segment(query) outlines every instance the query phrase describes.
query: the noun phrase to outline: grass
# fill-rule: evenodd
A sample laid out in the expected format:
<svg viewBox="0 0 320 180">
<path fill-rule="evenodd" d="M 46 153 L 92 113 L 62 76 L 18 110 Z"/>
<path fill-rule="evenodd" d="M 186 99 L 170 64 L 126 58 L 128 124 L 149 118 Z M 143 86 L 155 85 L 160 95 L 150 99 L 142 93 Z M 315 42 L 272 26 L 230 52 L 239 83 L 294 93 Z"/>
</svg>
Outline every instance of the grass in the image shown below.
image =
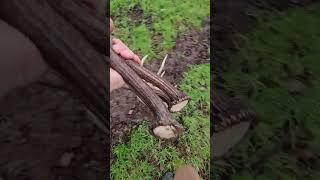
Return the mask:
<svg viewBox="0 0 320 180">
<path fill-rule="evenodd" d="M 191 27 L 199 28 L 204 18 L 210 15 L 210 1 L 206 0 L 163 0 L 159 1 L 145 0 L 134 0 L 130 1 L 124 0 L 111 0 L 111 17 L 113 18 L 116 29 L 114 33 L 116 37 L 120 38 L 131 48 L 140 55 L 144 55 L 148 54 L 150 59 L 151 58 L 157 57 L 161 59 L 169 49 L 170 49 L 174 46 L 176 38 L 179 32 L 182 32 Z"/>
<path fill-rule="evenodd" d="M 248 138 L 234 151 L 231 162 L 234 168 L 230 175 L 234 180 L 269 179 L 319 179 L 320 175 L 312 165 L 304 163 L 298 158 L 302 154 L 298 151 L 302 149 L 306 151 L 318 154 L 320 147 L 320 78 L 320 13 L 318 4 L 313 10 L 297 9 L 292 9 L 280 15 L 273 16 L 260 21 L 254 31 L 243 37 L 244 45 L 232 59 L 227 71 L 222 76 L 226 82 L 221 85 L 231 94 L 240 96 L 255 108 L 260 118 L 258 126 L 253 130 Z M 287 84 L 293 80 L 295 81 L 295 86 Z"/>
<path fill-rule="evenodd" d="M 191 69 L 185 73 L 184 78 L 180 86 L 180 89 L 189 95 L 191 99 L 190 103 L 179 114 L 175 114 L 175 118 L 187 129 L 176 144 L 163 142 L 163 141 L 155 139 L 148 130 L 149 128 L 145 123 L 140 126 L 130 134 L 129 142 L 120 144 L 113 148 L 113 153 L 115 157 L 111 167 L 111 179 L 130 179 L 135 180 L 146 179 L 158 179 L 168 171 L 173 171 L 177 168 L 186 164 L 190 164 L 198 170 L 203 177 L 208 177 L 209 171 L 209 159 L 210 155 L 209 144 L 209 108 L 210 76 L 209 64 L 204 64 L 191 67 Z"/>
</svg>

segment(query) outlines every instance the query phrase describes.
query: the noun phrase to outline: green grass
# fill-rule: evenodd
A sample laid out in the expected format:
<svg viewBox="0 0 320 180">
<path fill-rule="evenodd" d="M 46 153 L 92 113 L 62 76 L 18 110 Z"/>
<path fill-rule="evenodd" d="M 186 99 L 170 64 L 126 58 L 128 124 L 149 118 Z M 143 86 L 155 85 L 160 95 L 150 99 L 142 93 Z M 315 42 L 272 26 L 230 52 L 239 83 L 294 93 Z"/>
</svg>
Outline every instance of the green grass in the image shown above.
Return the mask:
<svg viewBox="0 0 320 180">
<path fill-rule="evenodd" d="M 210 1 L 206 0 L 163 0 L 159 1 L 145 0 L 134 0 L 130 1 L 124 0 L 111 0 L 111 16 L 114 20 L 114 24 L 116 28 L 114 34 L 121 39 L 133 50 L 142 56 L 147 55 L 151 58 L 157 57 L 161 59 L 165 54 L 170 49 L 174 46 L 176 38 L 179 32 L 182 32 L 191 27 L 199 28 L 205 17 L 209 16 L 210 10 Z"/>
<path fill-rule="evenodd" d="M 293 9 L 283 14 L 271 17 L 259 22 L 254 32 L 244 36 L 244 46 L 231 60 L 232 64 L 229 66 L 227 71 L 222 76 L 227 82 L 221 85 L 231 94 L 239 95 L 251 105 L 257 112 L 259 116 L 259 124 L 251 134 L 250 138 L 245 139 L 244 143 L 238 146 L 231 159 L 235 169 L 231 176 L 236 180 L 267 179 L 319 179 L 319 173 L 310 167 L 301 163 L 297 159 L 297 143 L 302 143 L 306 144 L 308 150 L 313 152 L 318 153 L 320 148 L 320 72 L 320 6 L 316 6 L 315 10 Z M 301 94 L 293 94 L 288 91 L 293 89 L 288 87 L 287 82 L 291 79 L 298 79 L 305 84 L 305 89 L 299 90 Z M 250 164 L 261 159 L 265 154 L 267 158 L 263 160 L 256 166 L 250 166 Z M 287 149 L 281 148 L 286 143 Z M 273 148 L 279 148 L 274 151 Z"/>
<path fill-rule="evenodd" d="M 191 99 L 187 106 L 183 111 L 178 114 L 175 114 L 175 118 L 187 129 L 179 139 L 178 144 L 166 143 L 153 137 L 148 130 L 147 123 L 142 124 L 135 130 L 131 134 L 128 142 L 120 144 L 113 148 L 114 160 L 111 164 L 111 179 L 128 179 L 132 180 L 149 179 L 156 179 L 160 177 L 167 171 L 173 171 L 182 165 L 189 164 L 196 168 L 200 172 L 202 176 L 208 176 L 209 172 L 209 158 L 210 154 L 209 145 L 209 122 L 209 115 L 210 71 L 209 64 L 204 64 L 191 67 L 191 69 L 185 73 L 184 78 L 180 86 L 181 90 L 189 95 Z"/>
</svg>

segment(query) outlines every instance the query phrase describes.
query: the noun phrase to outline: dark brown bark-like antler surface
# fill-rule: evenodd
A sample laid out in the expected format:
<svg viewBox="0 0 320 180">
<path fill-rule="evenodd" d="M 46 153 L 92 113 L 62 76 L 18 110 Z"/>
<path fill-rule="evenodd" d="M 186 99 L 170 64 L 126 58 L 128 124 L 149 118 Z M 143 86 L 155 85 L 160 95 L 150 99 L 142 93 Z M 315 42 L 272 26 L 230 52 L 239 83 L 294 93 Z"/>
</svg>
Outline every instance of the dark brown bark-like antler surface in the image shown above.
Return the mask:
<svg viewBox="0 0 320 180">
<path fill-rule="evenodd" d="M 43 0 L 32 0 L 26 1 L 16 0 L 0 2 L 0 11 L 1 18 L 17 28 L 31 39 L 41 51 L 46 61 L 74 85 L 74 89 L 79 96 L 83 97 L 85 103 L 90 110 L 98 117 L 99 121 L 95 121 L 106 133 L 109 122 L 106 116 L 107 108 L 106 104 L 108 88 L 107 81 L 108 60 L 111 66 L 122 75 L 124 79 L 134 90 L 138 95 L 153 111 L 157 118 L 152 125 L 154 134 L 161 137 L 159 130 L 164 130 L 167 138 L 177 137 L 178 134 L 182 132 L 183 128 L 180 124 L 173 119 L 162 100 L 170 101 L 166 102 L 171 108 L 182 102 L 182 106 L 178 105 L 179 110 L 186 104 L 187 98 L 184 94 L 180 92 L 167 82 L 163 80 L 149 71 L 134 64 L 130 61 L 124 61 L 116 54 L 111 50 L 110 59 L 104 55 L 109 54 L 106 48 L 107 44 L 107 24 L 102 22 L 102 18 L 98 17 L 83 6 L 79 2 L 73 1 L 53 0 L 49 1 Z M 148 85 L 142 79 L 146 80 L 159 88 L 159 92 L 157 93 Z M 162 99 L 157 95 L 161 93 L 163 95 Z M 16 13 L 12 17 L 12 12 Z"/>
<path fill-rule="evenodd" d="M 94 45 L 95 49 L 99 51 L 100 53 L 105 54 L 108 52 L 107 47 L 108 40 L 107 35 L 108 30 L 109 32 L 109 27 L 107 27 L 106 21 L 109 20 L 105 17 L 101 17 L 99 13 L 93 13 L 92 10 L 82 4 L 81 5 L 81 1 L 69 0 L 48 0 L 47 2 L 59 13 L 70 23 L 80 31 L 83 35 L 90 43 Z"/>
<path fill-rule="evenodd" d="M 131 61 L 127 61 L 127 64 L 141 77 L 154 86 L 160 89 L 156 90 L 160 96 L 161 96 L 168 101 L 165 102 L 167 103 L 169 107 L 172 112 L 180 111 L 186 104 L 187 103 L 189 98 L 182 92 L 180 91 L 164 79 L 145 68 L 140 66 L 135 63 Z M 169 102 L 168 99 L 169 99 L 171 100 Z M 161 91 L 163 92 L 158 92 Z M 166 95 L 167 97 L 164 96 Z"/>
<path fill-rule="evenodd" d="M 159 96 L 154 92 L 152 88 L 137 75 L 135 71 L 128 66 L 127 63 L 132 61 L 127 61 L 123 60 L 114 52 L 110 49 L 110 64 L 115 70 L 121 74 L 126 82 L 132 87 L 139 97 L 154 113 L 157 117 L 157 120 L 153 123 L 152 127 L 153 129 L 153 133 L 160 138 L 168 139 L 175 138 L 183 131 L 183 127 L 176 121 L 172 119 L 171 115 L 167 108 Z"/>
<path fill-rule="evenodd" d="M 107 34 L 106 33 L 103 21 L 102 23 L 99 19 L 93 15 L 80 16 L 74 17 L 79 14 L 82 6 L 78 3 L 74 3 L 71 1 L 66 2 L 59 0 L 54 0 L 49 2 L 61 13 L 75 26 L 76 26 L 99 51 L 104 52 L 106 46 L 101 40 L 101 35 Z M 139 66 L 131 61 L 127 61 L 127 65 L 129 65 L 141 78 L 146 80 L 154 85 L 159 88 L 162 92 L 156 90 L 156 93 L 161 96 L 163 100 L 165 100 L 169 107 L 170 111 L 175 112 L 179 111 L 186 105 L 188 101 L 188 97 L 183 93 L 179 91 L 173 86 L 171 84 L 147 69 L 143 67 Z M 118 67 L 113 67 L 114 63 L 109 64 L 115 69 Z M 123 76 L 126 76 L 126 74 L 119 73 Z M 113 58 L 110 58 L 110 61 L 113 61 Z M 125 66 L 124 64 L 121 66 Z M 170 99 L 168 102 L 168 98 Z M 128 69 L 127 67 L 124 68 Z"/>
<path fill-rule="evenodd" d="M 98 117 L 100 126 L 103 127 L 104 133 L 108 131 L 109 122 L 106 117 L 107 107 L 106 108 L 107 92 L 109 91 L 106 79 L 107 75 L 106 69 L 108 66 L 103 54 L 96 52 L 91 44 L 69 23 L 52 8 L 47 3 L 47 1 L 39 0 L 31 0 L 27 1 L 17 0 L 12 0 L 8 1 L 0 1 L 0 14 L 1 18 L 13 26 L 17 28 L 31 39 L 41 51 L 48 64 L 50 65 L 60 73 L 70 82 L 74 85 L 74 89 L 78 95 L 82 97 L 87 107 Z"/>
<path fill-rule="evenodd" d="M 149 74 L 144 73 L 136 74 L 137 72 L 132 71 L 129 65 L 131 61 L 124 61 L 116 54 L 110 49 L 110 59 L 106 58 L 110 61 L 110 66 L 120 73 L 126 82 L 126 83 L 130 85 L 134 91 L 147 106 L 153 111 L 156 116 L 156 121 L 153 121 L 152 126 L 154 130 L 154 134 L 161 138 L 164 135 L 155 132 L 157 127 L 168 129 L 165 133 L 166 139 L 174 138 L 184 130 L 181 125 L 173 119 L 161 100 L 168 100 L 167 93 L 160 92 L 161 90 L 155 92 L 145 84 L 142 80 L 146 78 Z M 55 8 L 62 14 L 67 17 L 68 21 L 80 30 L 85 37 L 93 44 L 98 51 L 105 52 L 106 46 L 101 40 L 101 35 L 105 35 L 106 38 L 105 24 L 98 19 L 94 14 L 86 14 L 86 16 L 78 16 L 75 18 L 72 16 L 77 15 L 81 12 L 81 5 L 78 3 L 67 2 L 62 2 L 59 0 L 54 0 L 49 3 Z M 187 101 L 187 96 L 183 96 L 184 100 L 172 98 L 168 101 L 165 102 L 169 105 L 170 110 L 179 111 L 175 109 L 182 109 L 186 105 Z M 172 89 L 176 89 L 167 82 L 160 84 L 165 87 L 169 87 Z M 94 30 L 89 29 L 93 27 Z M 177 90 L 174 92 L 178 94 Z M 110 46 L 112 45 L 110 40 Z M 178 104 L 183 104 L 182 105 L 176 105 Z"/>
</svg>

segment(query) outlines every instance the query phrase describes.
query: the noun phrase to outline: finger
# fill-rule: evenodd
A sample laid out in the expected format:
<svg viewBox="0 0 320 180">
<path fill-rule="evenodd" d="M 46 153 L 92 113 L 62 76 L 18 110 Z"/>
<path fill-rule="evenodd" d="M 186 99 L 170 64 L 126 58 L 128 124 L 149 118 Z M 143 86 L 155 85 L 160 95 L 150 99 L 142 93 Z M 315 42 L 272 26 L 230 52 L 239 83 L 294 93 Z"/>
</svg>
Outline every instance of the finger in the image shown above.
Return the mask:
<svg viewBox="0 0 320 180">
<path fill-rule="evenodd" d="M 141 62 L 140 58 L 131 51 L 123 42 L 119 39 L 114 38 L 112 41 L 113 45 L 113 50 L 127 60 L 133 60 L 137 63 L 140 64 Z"/>
<path fill-rule="evenodd" d="M 118 54 L 122 52 L 120 51 L 123 51 L 127 49 L 126 47 L 120 44 L 114 44 L 113 46 L 112 44 L 112 49 Z"/>
<path fill-rule="evenodd" d="M 124 45 L 125 46 L 123 42 L 122 44 L 122 41 L 118 39 L 114 38 L 113 40 L 112 38 L 112 45 L 113 49 L 116 53 L 120 53 L 122 49 L 123 51 L 125 49 Z"/>
<path fill-rule="evenodd" d="M 124 44 L 120 39 L 114 38 L 112 40 L 113 45 L 114 44 L 123 44 L 124 46 Z"/>
<path fill-rule="evenodd" d="M 139 58 L 140 57 L 135 54 L 133 57 L 133 60 L 139 64 L 141 64 L 141 59 Z"/>
<path fill-rule="evenodd" d="M 116 53 L 120 54 L 123 58 L 128 59 L 134 59 L 134 54 L 121 40 L 117 39 L 113 39 L 113 49 Z"/>
<path fill-rule="evenodd" d="M 121 50 L 120 54 L 124 59 L 128 60 L 132 60 L 134 57 L 134 53 L 130 50 L 126 49 L 122 51 Z"/>
<path fill-rule="evenodd" d="M 132 60 L 137 63 L 140 64 L 141 62 L 140 58 L 136 55 L 129 49 L 122 46 L 120 46 L 114 45 L 113 47 L 114 51 L 122 57 L 127 60 Z"/>
</svg>

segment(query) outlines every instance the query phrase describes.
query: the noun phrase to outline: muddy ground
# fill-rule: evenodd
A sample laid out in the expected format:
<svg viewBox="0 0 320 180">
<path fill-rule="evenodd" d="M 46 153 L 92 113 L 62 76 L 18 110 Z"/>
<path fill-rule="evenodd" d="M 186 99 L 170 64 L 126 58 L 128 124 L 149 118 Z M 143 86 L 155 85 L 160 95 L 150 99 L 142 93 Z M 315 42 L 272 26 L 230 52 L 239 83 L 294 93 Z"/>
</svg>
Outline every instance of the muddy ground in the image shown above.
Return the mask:
<svg viewBox="0 0 320 180">
<path fill-rule="evenodd" d="M 168 81 L 175 84 L 178 84 L 182 77 L 184 72 L 192 65 L 201 64 L 210 62 L 208 49 L 210 48 L 210 21 L 208 17 L 203 23 L 201 31 L 194 29 L 180 35 L 177 39 L 174 47 L 168 54 L 168 58 L 166 62 L 164 70 L 166 71 L 164 77 Z M 111 117 L 111 128 L 113 144 L 117 142 L 124 137 L 136 126 L 143 120 L 152 120 L 154 119 L 153 115 L 147 107 L 137 100 L 136 94 L 127 89 L 120 89 L 111 93 L 111 101 L 110 105 Z M 156 73 L 159 68 L 163 57 L 156 57 L 159 59 L 154 59 L 149 63 L 144 66 Z"/>
</svg>

